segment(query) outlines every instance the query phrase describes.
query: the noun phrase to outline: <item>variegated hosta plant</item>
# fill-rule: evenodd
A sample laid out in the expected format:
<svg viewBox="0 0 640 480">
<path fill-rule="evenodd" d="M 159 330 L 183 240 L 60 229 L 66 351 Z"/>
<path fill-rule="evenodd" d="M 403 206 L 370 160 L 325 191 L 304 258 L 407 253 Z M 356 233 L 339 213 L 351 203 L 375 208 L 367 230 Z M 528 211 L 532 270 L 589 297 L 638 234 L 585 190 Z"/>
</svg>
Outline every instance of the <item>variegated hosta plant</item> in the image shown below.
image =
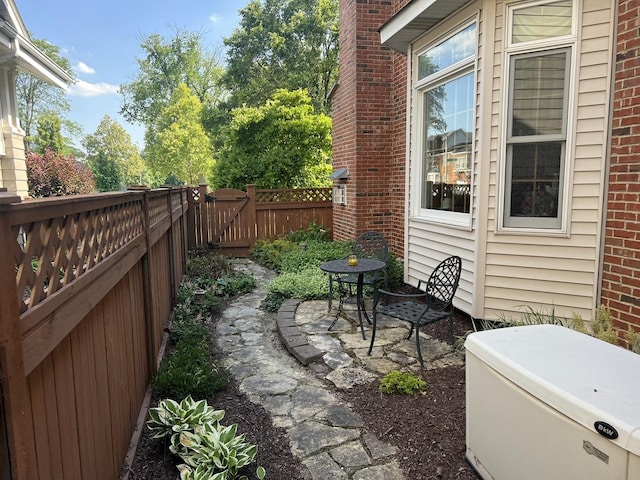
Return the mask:
<svg viewBox="0 0 640 480">
<path fill-rule="evenodd" d="M 171 399 L 166 399 L 159 402 L 158 406 L 149 409 L 149 419 L 147 423 L 148 428 L 152 431 L 152 438 L 160 438 L 170 435 L 179 434 L 185 431 L 189 431 L 193 432 L 197 425 L 210 424 L 218 425 L 218 422 L 223 418 L 225 414 L 224 410 L 216 410 L 207 404 L 206 400 L 194 401 L 190 395 L 179 403 Z"/>
<path fill-rule="evenodd" d="M 245 435 L 236 435 L 238 425 L 222 426 L 218 424 L 209 423 L 197 426 L 193 432 L 184 431 L 177 435 L 172 436 L 170 450 L 180 456 L 186 463 L 179 466 L 181 480 L 197 480 L 201 479 L 220 480 L 227 480 L 236 479 L 239 470 L 253 462 L 257 451 L 258 446 L 245 442 Z M 256 473 L 261 480 L 265 475 L 265 470 L 259 466 Z M 247 476 L 243 476 L 238 480 L 244 480 Z"/>
</svg>

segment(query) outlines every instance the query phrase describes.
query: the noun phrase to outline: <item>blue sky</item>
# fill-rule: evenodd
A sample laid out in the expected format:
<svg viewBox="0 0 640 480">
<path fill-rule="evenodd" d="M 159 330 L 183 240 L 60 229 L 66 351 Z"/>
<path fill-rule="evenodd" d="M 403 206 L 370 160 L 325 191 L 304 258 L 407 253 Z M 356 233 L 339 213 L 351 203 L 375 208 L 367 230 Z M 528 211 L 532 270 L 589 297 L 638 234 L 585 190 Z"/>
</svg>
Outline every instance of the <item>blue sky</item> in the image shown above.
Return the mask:
<svg viewBox="0 0 640 480">
<path fill-rule="evenodd" d="M 204 32 L 206 41 L 211 47 L 222 46 L 222 39 L 230 35 L 239 22 L 238 10 L 248 4 L 250 0 L 131 0 L 127 1 L 117 0 L 96 2 L 89 0 L 14 0 L 31 37 L 44 39 L 57 46 L 70 62 L 79 81 L 68 92 L 71 108 L 69 118 L 82 126 L 86 134 L 93 133 L 105 114 L 116 120 L 130 133 L 132 140 L 142 148 L 144 129 L 140 126 L 128 124 L 118 113 L 122 98 L 117 92 L 119 85 L 129 82 L 137 72 L 136 58 L 141 58 L 140 40 L 150 34 L 171 35 L 176 28 Z"/>
</svg>

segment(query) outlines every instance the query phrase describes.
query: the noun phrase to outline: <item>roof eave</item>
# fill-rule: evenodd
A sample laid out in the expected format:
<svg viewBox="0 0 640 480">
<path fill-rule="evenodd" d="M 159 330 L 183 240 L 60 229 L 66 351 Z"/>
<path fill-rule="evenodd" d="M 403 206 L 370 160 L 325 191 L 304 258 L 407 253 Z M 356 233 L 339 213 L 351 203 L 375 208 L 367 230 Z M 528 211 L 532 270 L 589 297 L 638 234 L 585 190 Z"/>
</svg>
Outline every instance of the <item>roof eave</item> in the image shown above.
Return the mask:
<svg viewBox="0 0 640 480">
<path fill-rule="evenodd" d="M 409 3 L 380 28 L 381 43 L 403 54 L 407 53 L 409 45 L 419 37 L 466 4 L 471 3 L 471 0 L 414 0 Z"/>
</svg>

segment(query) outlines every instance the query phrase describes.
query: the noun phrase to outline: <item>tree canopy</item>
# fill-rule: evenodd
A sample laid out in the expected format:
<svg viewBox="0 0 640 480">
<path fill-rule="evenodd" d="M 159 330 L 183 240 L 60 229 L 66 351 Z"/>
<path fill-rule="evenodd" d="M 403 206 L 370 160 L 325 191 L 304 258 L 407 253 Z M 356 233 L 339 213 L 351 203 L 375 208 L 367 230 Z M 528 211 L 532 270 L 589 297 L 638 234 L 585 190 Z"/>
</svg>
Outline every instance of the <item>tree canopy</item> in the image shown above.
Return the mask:
<svg viewBox="0 0 640 480">
<path fill-rule="evenodd" d="M 278 89 L 295 90 L 301 88 L 308 91 L 317 110 L 328 113 L 328 93 L 337 79 L 338 69 L 338 0 L 251 0 L 247 6 L 240 10 L 240 24 L 224 42 L 227 47 L 227 67 L 225 81 L 232 95 L 232 104 L 236 106 L 248 105 L 255 106 L 262 104 Z"/>
<path fill-rule="evenodd" d="M 167 105 L 179 84 L 185 84 L 202 104 L 217 105 L 225 94 L 221 81 L 223 70 L 216 52 L 205 51 L 202 46 L 202 34 L 176 29 L 173 38 L 165 38 L 156 34 L 145 37 L 140 44 L 145 56 L 137 60 L 139 71 L 130 83 L 125 83 L 119 87 L 123 98 L 120 112 L 128 122 L 143 124 L 147 131 L 147 140 L 152 142 L 156 129 L 156 120 Z"/>
<path fill-rule="evenodd" d="M 204 175 L 212 162 L 213 156 L 211 142 L 202 125 L 202 103 L 186 84 L 180 83 L 172 95 L 169 103 L 161 112 L 156 121 L 156 133 L 153 142 L 147 145 L 146 154 L 146 160 L 150 168 L 160 176 L 165 177 L 172 175 L 183 181 L 193 184 L 197 183 L 200 175 Z"/>
<path fill-rule="evenodd" d="M 66 114 L 70 111 L 70 104 L 65 91 L 27 73 L 19 72 L 16 79 L 16 93 L 18 104 L 18 112 L 22 127 L 25 132 L 25 150 L 30 151 L 36 148 L 36 127 L 40 119 L 50 120 L 56 116 L 60 121 L 59 130 L 64 131 L 70 136 L 75 135 L 81 130 L 79 126 L 66 118 Z M 74 75 L 68 59 L 63 56 L 58 47 L 45 40 L 33 38 L 33 43 L 49 57 L 53 60 L 70 75 Z M 70 149 L 70 141 L 64 137 L 60 137 L 66 140 L 66 147 Z M 40 150 L 42 154 L 42 144 Z"/>
<path fill-rule="evenodd" d="M 146 184 L 145 178 L 145 167 L 137 147 L 132 141 L 130 136 L 122 126 L 106 114 L 102 119 L 95 132 L 86 136 L 83 143 L 86 150 L 86 156 L 89 167 L 93 173 L 98 191 L 116 191 L 135 184 Z"/>
<path fill-rule="evenodd" d="M 228 187 L 243 189 L 246 184 L 254 184 L 260 188 L 281 188 L 330 186 L 331 120 L 327 115 L 315 113 L 309 95 L 303 90 L 289 91 L 278 89 L 262 107 L 243 107 L 232 110 L 232 119 L 225 136 L 225 140 L 214 167 L 213 183 L 217 188 Z"/>
</svg>

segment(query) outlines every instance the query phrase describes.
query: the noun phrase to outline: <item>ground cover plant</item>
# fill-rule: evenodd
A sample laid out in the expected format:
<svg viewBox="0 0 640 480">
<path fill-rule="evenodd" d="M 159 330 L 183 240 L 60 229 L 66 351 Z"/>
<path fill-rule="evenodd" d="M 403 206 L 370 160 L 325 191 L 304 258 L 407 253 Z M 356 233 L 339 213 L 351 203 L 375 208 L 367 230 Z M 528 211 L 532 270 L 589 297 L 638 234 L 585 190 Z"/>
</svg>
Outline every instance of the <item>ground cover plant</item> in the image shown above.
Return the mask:
<svg viewBox="0 0 640 480">
<path fill-rule="evenodd" d="M 353 246 L 353 241 L 331 241 L 327 234 L 322 228 L 312 224 L 309 228 L 292 233 L 283 238 L 273 241 L 260 241 L 252 252 L 252 258 L 258 263 L 275 271 L 279 274 L 269 285 L 266 298 L 263 303 L 263 308 L 268 311 L 277 311 L 284 300 L 294 298 L 303 300 L 326 299 L 329 293 L 327 276 L 319 268 L 323 262 L 346 257 L 351 253 Z M 392 254 L 388 263 L 388 276 L 389 286 L 393 288 L 402 284 L 403 272 L 402 264 Z"/>
</svg>

